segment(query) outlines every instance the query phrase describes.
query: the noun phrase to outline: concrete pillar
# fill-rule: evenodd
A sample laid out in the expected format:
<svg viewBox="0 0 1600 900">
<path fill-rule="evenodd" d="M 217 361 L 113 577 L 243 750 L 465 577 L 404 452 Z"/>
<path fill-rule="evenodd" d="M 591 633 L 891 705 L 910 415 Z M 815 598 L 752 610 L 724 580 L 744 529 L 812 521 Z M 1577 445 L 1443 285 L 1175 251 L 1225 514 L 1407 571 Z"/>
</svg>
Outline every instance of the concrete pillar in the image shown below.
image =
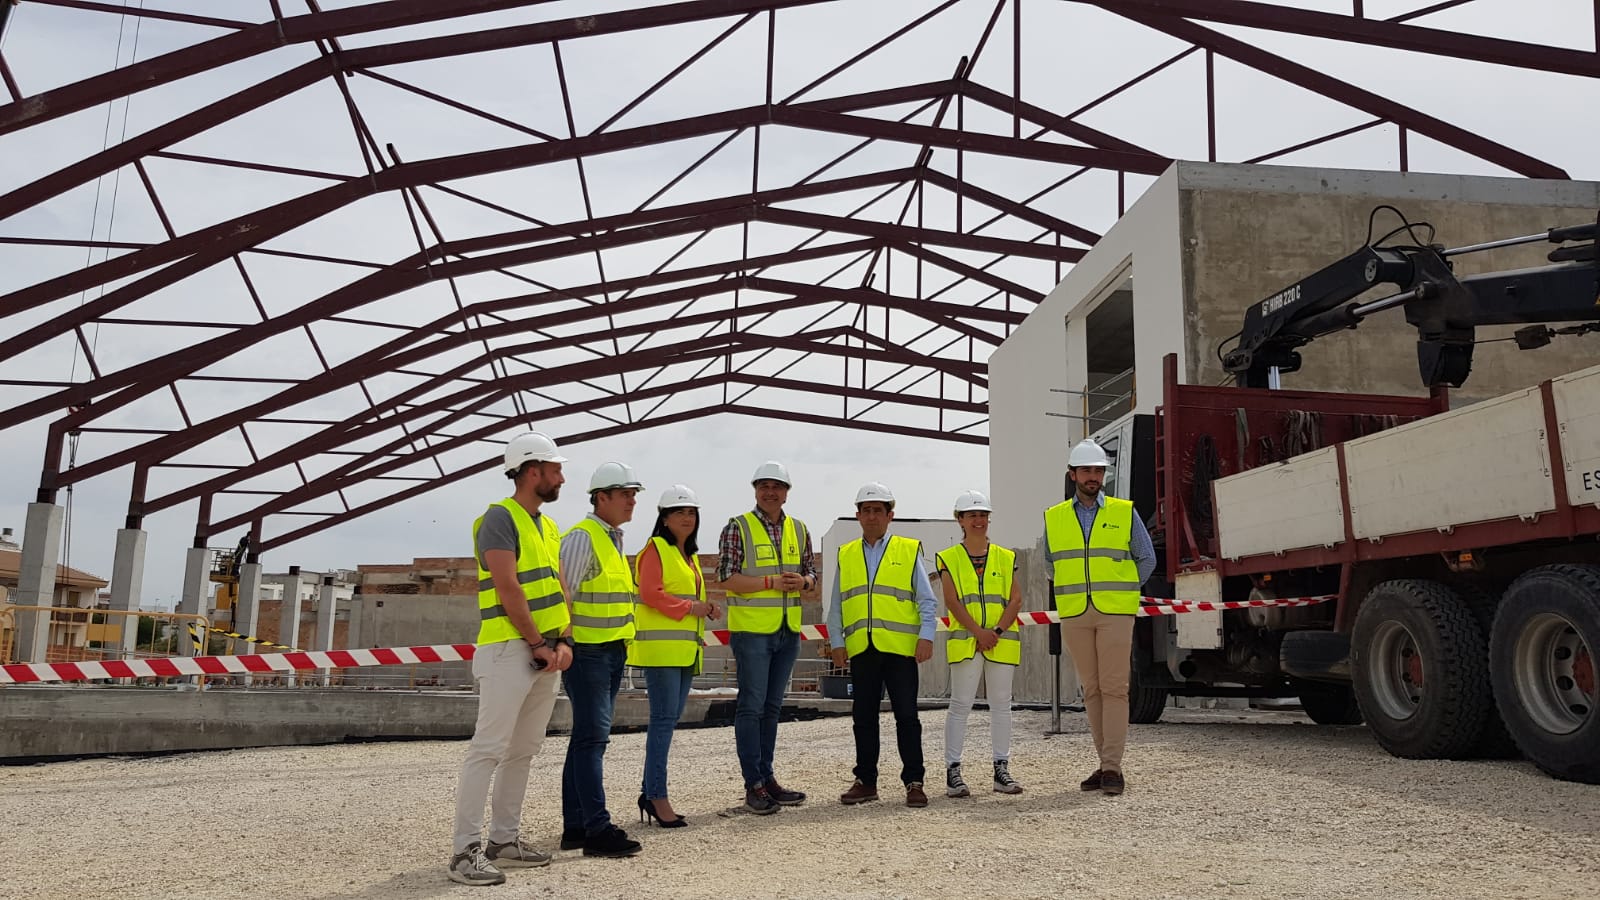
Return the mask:
<svg viewBox="0 0 1600 900">
<path fill-rule="evenodd" d="M 345 649 L 356 649 L 365 647 L 362 630 L 366 607 L 366 598 L 360 594 L 354 594 L 350 601 L 350 614 L 347 632 L 347 645 Z"/>
<path fill-rule="evenodd" d="M 291 581 L 283 582 L 283 599 L 281 604 L 279 630 L 279 642 L 300 649 L 299 638 L 302 611 L 299 593 L 300 582 L 297 577 Z M 285 674 L 285 683 L 292 686 L 299 681 L 299 675 L 293 671 Z"/>
<path fill-rule="evenodd" d="M 313 650 L 327 651 L 332 649 L 336 609 L 335 589 L 333 583 L 333 575 L 324 576 L 318 597 L 315 641 Z M 320 684 L 329 685 L 331 670 L 322 668 L 319 672 Z"/>
<path fill-rule="evenodd" d="M 28 505 L 21 554 L 17 593 L 14 602 L 19 606 L 53 606 L 64 509 L 56 504 L 34 502 Z M 46 663 L 51 614 L 47 612 L 18 611 L 15 615 L 17 631 L 13 650 L 20 661 Z"/>
<path fill-rule="evenodd" d="M 140 529 L 123 528 L 117 532 L 112 576 L 110 610 L 135 611 L 142 604 L 142 582 L 148 533 Z M 131 616 L 120 617 L 122 626 L 120 648 L 123 658 L 131 657 L 136 648 L 138 617 Z"/>
<path fill-rule="evenodd" d="M 258 563 L 246 563 L 240 566 L 235 612 L 236 631 L 252 637 L 256 637 L 259 623 L 259 615 L 262 574 L 262 566 Z M 244 641 L 237 641 L 234 653 L 239 654 L 254 654 L 259 652 L 259 645 Z"/>
<path fill-rule="evenodd" d="M 192 547 L 187 550 L 183 590 L 177 612 L 187 615 L 209 615 L 209 570 L 210 554 L 208 548 Z M 185 656 L 195 655 L 186 622 L 179 622 L 177 640 L 179 654 Z M 201 634 L 202 649 L 206 644 L 207 634 Z"/>
</svg>

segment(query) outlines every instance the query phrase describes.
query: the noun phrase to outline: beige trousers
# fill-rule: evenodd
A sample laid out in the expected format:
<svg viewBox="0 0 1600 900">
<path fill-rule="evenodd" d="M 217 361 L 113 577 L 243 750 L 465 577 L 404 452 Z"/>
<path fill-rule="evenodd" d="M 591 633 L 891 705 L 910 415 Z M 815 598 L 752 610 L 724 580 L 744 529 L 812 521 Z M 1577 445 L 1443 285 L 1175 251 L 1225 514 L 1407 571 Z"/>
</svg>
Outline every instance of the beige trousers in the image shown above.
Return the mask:
<svg viewBox="0 0 1600 900">
<path fill-rule="evenodd" d="M 482 840 L 485 798 L 493 778 L 488 838 L 495 843 L 510 843 L 517 839 L 532 759 L 542 745 L 559 690 L 560 676 L 553 670 L 535 671 L 531 666 L 531 650 L 522 639 L 479 646 L 471 663 L 480 699 L 475 729 L 463 764 L 457 789 L 453 849 L 457 853 Z"/>
<path fill-rule="evenodd" d="M 1129 692 L 1131 668 L 1131 648 L 1135 615 L 1104 615 L 1090 603 L 1084 614 L 1062 621 L 1062 639 L 1071 657 L 1083 691 L 1085 706 L 1102 771 L 1121 772 L 1129 723 Z"/>
</svg>

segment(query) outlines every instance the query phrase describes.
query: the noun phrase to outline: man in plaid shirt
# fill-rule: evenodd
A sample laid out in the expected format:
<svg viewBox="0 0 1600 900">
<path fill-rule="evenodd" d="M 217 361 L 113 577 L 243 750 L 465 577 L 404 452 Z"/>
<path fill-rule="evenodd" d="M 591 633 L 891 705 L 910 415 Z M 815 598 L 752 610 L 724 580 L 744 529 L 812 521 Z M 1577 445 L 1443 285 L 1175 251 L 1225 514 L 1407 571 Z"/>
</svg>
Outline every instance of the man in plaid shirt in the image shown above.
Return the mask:
<svg viewBox="0 0 1600 900">
<path fill-rule="evenodd" d="M 738 693 L 735 718 L 736 749 L 746 786 L 745 808 L 757 814 L 775 813 L 784 805 L 800 805 L 806 794 L 782 788 L 773 775 L 773 762 L 781 705 L 799 648 L 800 591 L 813 588 L 819 581 L 807 526 L 782 512 L 792 480 L 783 464 L 769 461 L 758 467 L 752 479 L 756 502 L 755 510 L 731 519 L 721 534 L 718 578 L 728 595 L 729 642 L 737 665 Z"/>
</svg>

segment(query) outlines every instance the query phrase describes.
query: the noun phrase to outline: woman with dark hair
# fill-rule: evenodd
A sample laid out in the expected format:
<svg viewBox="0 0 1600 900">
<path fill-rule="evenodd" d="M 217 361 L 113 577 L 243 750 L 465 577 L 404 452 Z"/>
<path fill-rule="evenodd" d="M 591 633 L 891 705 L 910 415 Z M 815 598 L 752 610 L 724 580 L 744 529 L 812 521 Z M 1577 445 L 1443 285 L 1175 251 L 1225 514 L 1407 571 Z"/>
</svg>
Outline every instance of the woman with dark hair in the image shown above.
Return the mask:
<svg viewBox="0 0 1600 900">
<path fill-rule="evenodd" d="M 635 607 L 636 632 L 629 647 L 627 663 L 645 670 L 650 713 L 647 732 L 642 790 L 638 802 L 642 821 L 648 820 L 662 827 L 684 827 L 688 821 L 673 810 L 667 795 L 667 761 L 674 729 L 685 708 L 693 677 L 701 671 L 705 619 L 717 616 L 717 607 L 706 600 L 704 577 L 699 566 L 697 540 L 699 505 L 695 493 L 680 483 L 664 491 L 658 502 L 658 516 L 649 542 L 635 558 L 639 600 Z"/>
</svg>

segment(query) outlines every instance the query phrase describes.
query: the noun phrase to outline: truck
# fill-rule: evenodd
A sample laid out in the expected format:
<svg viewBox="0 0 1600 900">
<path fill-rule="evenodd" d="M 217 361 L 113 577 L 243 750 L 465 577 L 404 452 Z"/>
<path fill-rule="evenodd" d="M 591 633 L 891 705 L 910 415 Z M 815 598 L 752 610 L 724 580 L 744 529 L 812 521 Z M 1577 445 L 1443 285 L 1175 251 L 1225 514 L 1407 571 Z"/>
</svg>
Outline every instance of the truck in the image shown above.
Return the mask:
<svg viewBox="0 0 1600 900">
<path fill-rule="evenodd" d="M 1523 756 L 1554 778 L 1600 784 L 1600 705 L 1595 656 L 1600 650 L 1600 365 L 1488 400 L 1452 409 L 1449 394 L 1469 378 L 1478 327 L 1520 325 L 1510 337 L 1524 350 L 1600 329 L 1600 274 L 1593 222 L 1469 247 L 1445 248 L 1410 223 L 1247 307 L 1235 344 L 1218 352 L 1233 386 L 1180 384 L 1176 355 L 1165 357 L 1162 401 L 1152 414 L 1129 414 L 1093 435 L 1113 457 L 1104 489 L 1133 501 L 1155 540 L 1159 564 L 1144 591 L 1150 597 L 1193 601 L 1304 600 L 1308 602 L 1140 618 L 1135 629 L 1130 719 L 1155 722 L 1172 696 L 1297 697 L 1308 717 L 1318 724 L 1366 724 L 1379 744 L 1397 757 L 1439 759 Z M 1281 378 L 1302 366 L 1298 347 L 1397 308 L 1417 330 L 1418 371 L 1427 396 L 1394 396 L 1283 389 Z M 1555 244 L 1542 267 L 1457 277 L 1451 260 L 1460 254 L 1537 241 Z M 1386 285 L 1397 291 L 1374 301 L 1358 298 Z"/>
</svg>

